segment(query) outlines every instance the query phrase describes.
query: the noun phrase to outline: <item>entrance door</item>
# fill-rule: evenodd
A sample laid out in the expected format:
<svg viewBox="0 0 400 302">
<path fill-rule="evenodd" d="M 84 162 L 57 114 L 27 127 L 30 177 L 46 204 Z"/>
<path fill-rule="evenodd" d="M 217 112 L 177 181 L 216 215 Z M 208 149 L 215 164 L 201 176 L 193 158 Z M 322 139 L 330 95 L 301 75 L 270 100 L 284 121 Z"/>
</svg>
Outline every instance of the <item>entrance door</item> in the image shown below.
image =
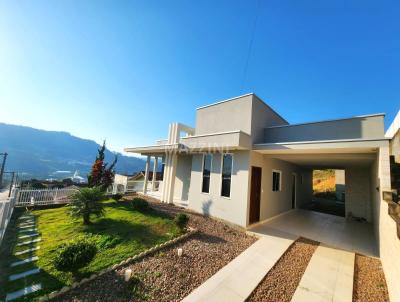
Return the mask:
<svg viewBox="0 0 400 302">
<path fill-rule="evenodd" d="M 261 188 L 261 181 L 262 169 L 259 167 L 252 167 L 251 172 L 251 185 L 250 204 L 249 223 L 251 224 L 259 221 L 260 219 L 260 210 Z"/>
<path fill-rule="evenodd" d="M 292 174 L 292 208 L 293 210 L 296 206 L 296 174 Z"/>
</svg>

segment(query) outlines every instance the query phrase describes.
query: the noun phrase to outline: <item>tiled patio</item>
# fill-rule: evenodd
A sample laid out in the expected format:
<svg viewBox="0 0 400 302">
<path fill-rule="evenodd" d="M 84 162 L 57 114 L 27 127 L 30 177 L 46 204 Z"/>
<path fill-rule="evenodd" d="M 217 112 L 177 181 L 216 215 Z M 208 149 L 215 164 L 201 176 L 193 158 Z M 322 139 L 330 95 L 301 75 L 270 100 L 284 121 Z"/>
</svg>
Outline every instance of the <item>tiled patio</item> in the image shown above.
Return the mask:
<svg viewBox="0 0 400 302">
<path fill-rule="evenodd" d="M 373 225 L 367 222 L 347 221 L 346 218 L 317 212 L 297 209 L 283 214 L 268 221 L 250 228 L 249 231 L 261 236 L 268 234 L 277 230 L 299 236 L 311 239 L 325 244 L 332 247 L 362 254 L 369 256 L 378 256 L 378 252 L 374 235 Z"/>
</svg>

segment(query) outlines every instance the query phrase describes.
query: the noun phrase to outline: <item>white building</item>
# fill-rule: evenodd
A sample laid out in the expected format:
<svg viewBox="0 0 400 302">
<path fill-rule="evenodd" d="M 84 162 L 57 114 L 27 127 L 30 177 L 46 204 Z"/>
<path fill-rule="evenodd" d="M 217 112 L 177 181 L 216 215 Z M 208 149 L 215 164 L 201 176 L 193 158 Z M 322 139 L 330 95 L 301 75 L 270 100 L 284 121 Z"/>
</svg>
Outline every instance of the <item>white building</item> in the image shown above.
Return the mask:
<svg viewBox="0 0 400 302">
<path fill-rule="evenodd" d="M 147 155 L 146 175 L 150 170 L 150 158 L 162 158 L 165 164 L 162 190 L 158 196 L 161 201 L 182 204 L 195 211 L 216 217 L 243 227 L 248 226 L 300 207 L 312 199 L 312 169 L 340 169 L 345 171 L 345 212 L 364 219 L 373 225 L 377 246 L 380 252 L 391 296 L 400 301 L 400 290 L 395 288 L 400 275 L 400 243 L 396 236 L 396 224 L 389 216 L 387 203 L 383 201 L 384 192 L 390 192 L 391 188 L 389 156 L 389 139 L 384 136 L 384 114 L 377 114 L 291 125 L 281 116 L 254 94 L 248 94 L 198 108 L 196 112 L 196 124 L 194 128 L 177 123 L 170 124 L 168 138 L 150 146 L 126 148 L 125 151 Z M 143 188 L 144 193 L 151 191 L 146 176 Z M 158 170 L 155 163 L 154 171 Z M 392 256 L 398 260 L 392 261 Z"/>
</svg>

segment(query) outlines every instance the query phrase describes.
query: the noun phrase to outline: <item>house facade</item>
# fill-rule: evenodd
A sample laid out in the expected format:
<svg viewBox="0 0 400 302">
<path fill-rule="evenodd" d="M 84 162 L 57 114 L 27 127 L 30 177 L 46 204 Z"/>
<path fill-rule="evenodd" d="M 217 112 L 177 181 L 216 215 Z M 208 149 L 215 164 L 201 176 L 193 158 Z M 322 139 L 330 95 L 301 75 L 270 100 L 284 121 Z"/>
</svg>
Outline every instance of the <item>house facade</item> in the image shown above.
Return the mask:
<svg viewBox="0 0 400 302">
<path fill-rule="evenodd" d="M 384 135 L 384 114 L 377 114 L 341 119 L 290 125 L 286 120 L 254 94 L 248 94 L 196 109 L 196 124 L 194 128 L 178 123 L 170 124 L 168 138 L 150 146 L 128 148 L 124 151 L 138 153 L 147 156 L 146 174 L 150 172 L 150 159 L 164 159 L 163 187 L 158 198 L 165 202 L 178 203 L 198 212 L 219 218 L 243 227 L 268 219 L 295 208 L 300 208 L 312 198 L 312 169 L 343 169 L 346 175 L 345 210 L 346 214 L 373 222 L 377 204 L 380 200 L 383 191 L 390 191 L 390 174 L 388 158 L 389 141 Z M 149 186 L 144 184 L 144 192 L 149 191 Z"/>
<path fill-rule="evenodd" d="M 376 114 L 339 119 L 297 124 L 290 124 L 281 116 L 254 94 L 248 94 L 197 108 L 196 113 L 196 126 L 191 127 L 178 123 L 170 124 L 167 139 L 161 140 L 150 146 L 126 148 L 125 151 L 147 155 L 146 174 L 151 170 L 150 164 L 152 157 L 154 164 L 153 171 L 157 171 L 158 158 L 163 158 L 163 186 L 157 196 L 162 202 L 176 203 L 198 212 L 215 217 L 246 228 L 296 209 L 305 208 L 312 198 L 312 171 L 316 169 L 332 169 L 343 170 L 345 216 L 370 225 L 376 241 L 376 250 L 382 261 L 391 300 L 396 301 L 400 299 L 400 288 L 397 283 L 400 276 L 400 209 L 398 199 L 393 202 L 391 183 L 399 182 L 400 161 L 397 165 L 399 174 L 391 179 L 390 162 L 398 161 L 400 114 L 384 136 L 384 114 Z M 143 194 L 153 193 L 146 180 L 143 187 Z M 341 222 L 346 225 L 346 218 Z"/>
</svg>

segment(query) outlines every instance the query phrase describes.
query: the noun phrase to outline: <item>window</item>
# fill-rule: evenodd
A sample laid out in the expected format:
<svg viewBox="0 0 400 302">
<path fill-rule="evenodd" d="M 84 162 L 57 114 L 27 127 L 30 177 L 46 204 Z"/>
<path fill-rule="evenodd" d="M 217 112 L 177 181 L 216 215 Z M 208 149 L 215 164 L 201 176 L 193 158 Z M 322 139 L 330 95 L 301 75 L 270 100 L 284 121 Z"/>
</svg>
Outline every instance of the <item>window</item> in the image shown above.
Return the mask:
<svg viewBox="0 0 400 302">
<path fill-rule="evenodd" d="M 210 154 L 204 154 L 203 157 L 203 174 L 202 185 L 202 189 L 201 189 L 203 193 L 209 193 L 210 181 L 210 177 L 212 161 L 212 155 Z"/>
<path fill-rule="evenodd" d="M 281 171 L 273 171 L 272 174 L 272 191 L 280 191 L 281 189 Z"/>
<path fill-rule="evenodd" d="M 230 197 L 231 185 L 232 166 L 233 158 L 232 154 L 223 154 L 222 157 L 222 171 L 221 175 L 222 179 L 221 192 L 221 196 L 226 197 Z"/>
</svg>

